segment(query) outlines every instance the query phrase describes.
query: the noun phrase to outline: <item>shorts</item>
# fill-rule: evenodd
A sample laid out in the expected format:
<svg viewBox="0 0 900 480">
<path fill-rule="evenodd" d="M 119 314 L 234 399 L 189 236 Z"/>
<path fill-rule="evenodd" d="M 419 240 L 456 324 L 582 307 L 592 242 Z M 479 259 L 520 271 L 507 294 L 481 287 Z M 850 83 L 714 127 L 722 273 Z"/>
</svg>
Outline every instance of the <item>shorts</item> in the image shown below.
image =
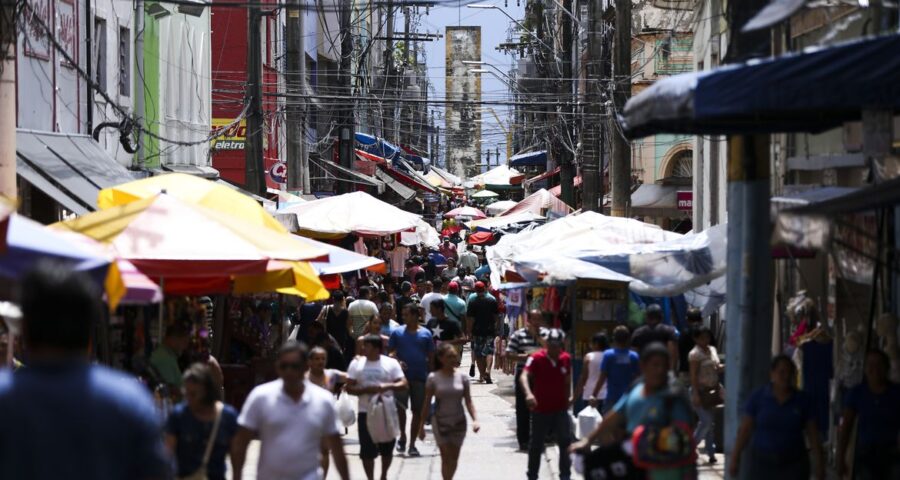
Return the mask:
<svg viewBox="0 0 900 480">
<path fill-rule="evenodd" d="M 394 392 L 394 397 L 396 404 L 404 409 L 409 408 L 415 415 L 421 412 L 425 396 L 425 382 L 413 381 L 408 381 L 408 390 Z M 410 398 L 412 400 L 412 404 L 410 407 Z"/>
<path fill-rule="evenodd" d="M 473 351 L 476 357 L 486 357 L 494 355 L 495 351 L 495 336 L 474 336 L 473 343 Z"/>
<path fill-rule="evenodd" d="M 373 442 L 367 428 L 367 414 L 364 412 L 359 412 L 357 421 L 360 447 L 360 458 L 364 460 L 372 460 L 379 456 L 386 459 L 392 457 L 395 444 L 395 439 L 389 442 L 377 444 Z"/>
</svg>

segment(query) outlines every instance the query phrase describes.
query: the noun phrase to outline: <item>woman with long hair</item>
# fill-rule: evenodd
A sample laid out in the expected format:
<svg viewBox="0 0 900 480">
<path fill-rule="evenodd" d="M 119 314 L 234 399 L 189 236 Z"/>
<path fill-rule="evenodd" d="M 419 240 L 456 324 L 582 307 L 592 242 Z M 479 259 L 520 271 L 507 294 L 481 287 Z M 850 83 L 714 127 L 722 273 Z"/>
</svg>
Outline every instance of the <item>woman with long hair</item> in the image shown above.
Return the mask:
<svg viewBox="0 0 900 480">
<path fill-rule="evenodd" d="M 336 369 L 327 369 L 326 366 L 328 357 L 327 350 L 321 347 L 317 346 L 311 349 L 307 361 L 309 369 L 306 374 L 306 378 L 309 382 L 325 389 L 333 394 L 337 394 L 342 386 L 346 381 L 347 376 L 346 373 Z M 321 447 L 320 463 L 323 470 L 323 474 L 322 478 L 327 478 L 327 476 L 330 464 L 329 459 L 329 450 L 324 443 Z M 343 428 L 342 424 L 339 428 Z"/>
<path fill-rule="evenodd" d="M 386 351 L 389 339 L 389 337 L 383 334 L 383 328 L 384 324 L 382 318 L 379 316 L 374 316 L 368 321 L 364 327 L 363 333 L 357 338 L 355 351 L 357 356 L 361 356 L 364 355 L 363 350 L 364 338 L 369 335 L 376 335 L 382 338 L 384 351 Z"/>
<path fill-rule="evenodd" d="M 459 355 L 451 343 L 443 343 L 438 347 L 436 357 L 438 369 L 430 374 L 426 382 L 426 393 L 419 424 L 419 438 L 424 440 L 425 434 L 424 425 L 429 413 L 432 398 L 435 398 L 435 408 L 431 423 L 436 442 L 440 451 L 442 462 L 441 468 L 443 480 L 452 480 L 457 468 L 460 452 L 466 433 L 467 424 L 463 403 L 472 418 L 472 429 L 476 434 L 480 429 L 475 408 L 471 398 L 469 377 L 456 371 L 455 367 L 459 361 Z"/>
<path fill-rule="evenodd" d="M 177 477 L 202 476 L 210 480 L 224 480 L 226 471 L 225 460 L 231 441 L 237 430 L 237 412 L 232 406 L 223 404 L 220 399 L 221 388 L 207 364 L 195 363 L 187 369 L 183 375 L 183 389 L 184 401 L 175 406 L 167 420 L 165 440 L 166 445 L 177 461 Z"/>
<path fill-rule="evenodd" d="M 779 355 L 772 360 L 770 371 L 770 383 L 756 390 L 747 401 L 735 444 L 731 456 L 730 470 L 733 477 L 738 475 L 745 446 L 749 444 L 751 453 L 750 478 L 765 478 L 771 480 L 810 478 L 810 466 L 807 444 L 812 448 L 815 458 L 815 479 L 825 479 L 823 450 L 815 420 L 812 414 L 811 399 L 806 393 L 795 388 L 797 369 L 791 358 L 785 355 Z"/>
</svg>

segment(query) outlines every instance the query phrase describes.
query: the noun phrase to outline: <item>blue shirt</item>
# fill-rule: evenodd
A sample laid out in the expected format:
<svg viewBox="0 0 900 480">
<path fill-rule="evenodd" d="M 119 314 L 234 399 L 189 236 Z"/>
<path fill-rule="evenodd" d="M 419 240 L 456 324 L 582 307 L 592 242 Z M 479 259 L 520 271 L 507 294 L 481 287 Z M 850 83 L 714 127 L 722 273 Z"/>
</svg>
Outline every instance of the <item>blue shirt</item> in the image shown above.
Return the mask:
<svg viewBox="0 0 900 480">
<path fill-rule="evenodd" d="M 445 314 L 452 320 L 454 320 L 464 324 L 467 309 L 465 301 L 457 295 L 453 294 L 444 295 L 445 307 Z"/>
<path fill-rule="evenodd" d="M 166 433 L 175 436 L 177 440 L 175 453 L 178 469 L 178 477 L 187 476 L 198 470 L 202 465 L 202 461 L 213 426 L 213 421 L 201 422 L 190 411 L 186 403 L 179 403 L 172 411 L 167 420 Z M 207 467 L 207 479 L 212 480 L 224 480 L 226 469 L 225 460 L 232 440 L 237 430 L 237 412 L 231 405 L 225 405 Z"/>
<path fill-rule="evenodd" d="M 480 280 L 485 278 L 485 277 L 491 273 L 491 270 L 489 265 L 486 264 L 479 267 L 474 271 L 474 275 Z"/>
<path fill-rule="evenodd" d="M 435 350 L 432 334 L 428 329 L 420 326 L 415 333 L 409 333 L 405 327 L 395 329 L 391 334 L 388 345 L 390 350 L 396 350 L 396 358 L 406 364 L 405 375 L 408 381 L 426 382 L 429 372 L 428 354 Z"/>
<path fill-rule="evenodd" d="M 168 478 L 171 470 L 168 455 L 162 442 L 162 426 L 159 415 L 147 390 L 131 377 L 102 366 L 93 366 L 86 363 L 71 362 L 63 364 L 43 365 L 32 364 L 12 374 L 8 369 L 0 372 L 0 479 L 119 479 Z"/>
<path fill-rule="evenodd" d="M 744 415 L 753 419 L 754 424 L 751 447 L 756 450 L 771 454 L 786 455 L 805 450 L 804 431 L 808 423 L 812 418 L 812 403 L 808 394 L 802 391 L 795 391 L 791 397 L 783 404 L 779 404 L 773 393 L 771 385 L 765 385 L 752 393 L 744 409 Z"/>
<path fill-rule="evenodd" d="M 607 378 L 607 396 L 605 401 L 609 404 L 615 404 L 624 393 L 627 392 L 633 381 L 639 374 L 639 358 L 637 353 L 627 348 L 613 348 L 604 351 L 601 360 L 600 367 L 601 371 L 605 373 Z"/>
<path fill-rule="evenodd" d="M 435 267 L 439 265 L 447 265 L 447 260 L 445 256 L 438 252 L 433 252 L 428 255 L 428 259 L 430 264 Z"/>
<path fill-rule="evenodd" d="M 896 446 L 898 441 L 898 433 L 900 433 L 900 385 L 893 383 L 889 383 L 886 391 L 879 395 L 872 392 L 865 381 L 848 391 L 844 406 L 856 412 L 858 423 L 858 438 L 861 445 L 866 447 L 877 446 Z"/>
<path fill-rule="evenodd" d="M 644 383 L 640 382 L 623 395 L 612 409 L 617 413 L 625 416 L 627 433 L 631 435 L 638 426 L 645 424 L 665 424 L 667 396 L 672 394 L 668 388 L 659 391 L 647 397 L 644 392 Z M 691 408 L 685 399 L 678 397 L 672 403 L 668 415 L 669 421 L 681 421 L 689 424 L 693 421 Z"/>
</svg>

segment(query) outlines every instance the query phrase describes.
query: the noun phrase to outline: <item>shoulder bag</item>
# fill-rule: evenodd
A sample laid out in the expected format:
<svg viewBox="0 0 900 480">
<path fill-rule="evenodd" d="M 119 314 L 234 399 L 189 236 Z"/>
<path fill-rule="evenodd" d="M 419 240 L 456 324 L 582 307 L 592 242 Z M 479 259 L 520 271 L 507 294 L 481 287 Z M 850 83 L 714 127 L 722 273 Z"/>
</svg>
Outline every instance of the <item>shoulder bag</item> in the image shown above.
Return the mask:
<svg viewBox="0 0 900 480">
<path fill-rule="evenodd" d="M 208 439 L 204 453 L 201 465 L 195 472 L 186 476 L 178 477 L 181 480 L 207 480 L 207 468 L 220 424 L 224 405 L 221 401 L 217 401 L 215 406 L 216 410 L 216 416 L 214 421 L 212 430 Z"/>
</svg>

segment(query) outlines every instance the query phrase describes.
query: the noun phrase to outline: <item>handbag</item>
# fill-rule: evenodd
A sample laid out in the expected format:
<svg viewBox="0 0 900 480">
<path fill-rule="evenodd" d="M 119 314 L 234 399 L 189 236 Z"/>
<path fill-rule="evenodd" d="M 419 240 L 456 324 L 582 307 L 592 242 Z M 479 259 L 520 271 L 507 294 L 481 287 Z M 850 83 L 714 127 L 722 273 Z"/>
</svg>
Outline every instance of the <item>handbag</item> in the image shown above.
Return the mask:
<svg viewBox="0 0 900 480">
<path fill-rule="evenodd" d="M 179 480 L 207 480 L 207 467 L 215 441 L 221 420 L 224 404 L 221 402 L 217 401 L 215 406 L 216 410 L 216 416 L 214 421 L 212 430 L 208 439 L 204 453 L 201 465 L 196 471 L 186 476 L 178 477 Z"/>
<path fill-rule="evenodd" d="M 722 388 L 720 384 L 718 384 L 712 388 L 704 387 L 699 390 L 698 391 L 701 407 L 705 409 L 710 409 L 715 407 L 724 403 L 722 392 Z"/>
<path fill-rule="evenodd" d="M 378 394 L 373 396 L 368 407 L 366 422 L 366 426 L 370 435 L 374 443 L 378 444 L 392 442 L 401 435 L 397 410 L 393 397 Z"/>
<path fill-rule="evenodd" d="M 672 412 L 675 401 L 681 398 L 675 394 L 669 394 L 665 396 L 662 416 L 656 421 L 639 425 L 634 431 L 631 439 L 634 465 L 640 468 L 649 469 L 660 469 L 680 467 L 693 464 L 696 460 L 696 453 L 691 426 L 685 422 L 672 419 Z"/>
</svg>

